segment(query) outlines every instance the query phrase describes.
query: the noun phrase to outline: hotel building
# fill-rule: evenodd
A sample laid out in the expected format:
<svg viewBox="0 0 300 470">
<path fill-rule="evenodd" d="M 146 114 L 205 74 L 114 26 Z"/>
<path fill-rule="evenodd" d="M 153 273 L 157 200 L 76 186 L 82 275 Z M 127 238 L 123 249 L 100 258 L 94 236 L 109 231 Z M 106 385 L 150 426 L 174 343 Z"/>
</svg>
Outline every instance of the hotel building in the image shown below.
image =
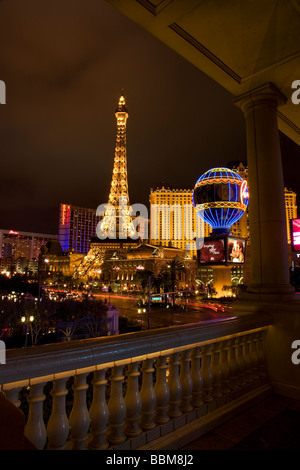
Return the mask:
<svg viewBox="0 0 300 470">
<path fill-rule="evenodd" d="M 211 232 L 211 227 L 204 221 L 202 230 L 200 227 L 199 219 L 192 205 L 192 200 L 193 190 L 189 189 L 173 189 L 162 187 L 154 190 L 151 188 L 149 200 L 150 202 L 150 243 L 166 246 L 170 244 L 175 247 L 186 249 L 193 240 L 195 235 L 207 237 Z M 284 192 L 287 224 L 288 243 L 291 244 L 290 233 L 290 223 L 291 219 L 297 218 L 297 212 L 296 193 L 285 188 Z M 250 233 L 248 208 L 246 212 L 231 228 L 231 235 L 249 240 Z M 243 179 L 248 180 L 248 168 L 242 163 L 232 168 L 234 172 L 235 170 Z M 185 205 L 190 205 L 190 210 L 184 210 Z M 191 255 L 195 255 L 193 249 Z"/>
<path fill-rule="evenodd" d="M 291 220 L 297 218 L 297 204 L 296 197 L 297 197 L 296 193 L 291 190 L 286 189 L 285 187 L 284 192 L 285 201 L 286 215 L 287 229 L 288 243 L 290 246 L 291 242 L 291 228 L 290 226 Z"/>
<path fill-rule="evenodd" d="M 192 204 L 193 189 L 179 189 L 173 190 L 163 187 L 155 190 L 151 188 L 150 197 L 150 242 L 154 244 L 160 244 L 167 246 L 171 241 L 172 246 L 189 250 L 192 257 L 196 255 L 196 251 L 190 248 L 195 236 L 200 237 L 200 236 L 207 237 L 211 232 L 211 228 L 209 224 L 200 220 Z M 248 210 L 232 227 L 231 231 L 234 236 L 245 238 L 249 238 L 249 231 Z M 241 162 L 238 166 L 233 168 L 243 179 L 248 179 L 248 170 Z"/>
<path fill-rule="evenodd" d="M 211 233 L 211 227 L 205 222 L 200 223 L 200 219 L 197 215 L 195 210 L 192 206 L 192 200 L 193 190 L 189 189 L 173 189 L 162 187 L 154 190 L 151 188 L 149 200 L 150 202 L 150 243 L 157 245 L 168 246 L 172 246 L 189 251 L 191 258 L 196 258 L 196 250 L 191 248 L 195 235 L 206 237 Z M 251 255 L 249 217 L 248 208 L 246 212 L 231 228 L 231 235 L 238 237 L 245 238 L 247 242 L 248 259 L 246 265 L 242 266 L 234 266 L 232 269 L 232 279 L 233 283 L 247 282 L 250 275 L 248 271 L 250 266 L 249 259 Z M 297 217 L 296 193 L 285 188 L 285 200 L 288 242 L 290 245 L 290 220 Z M 242 162 L 237 165 L 232 167 L 233 171 L 237 172 L 243 179 L 248 180 L 248 169 Z M 202 266 L 200 276 L 205 284 L 212 280 L 211 268 Z M 189 210 L 184 209 L 189 204 Z"/>
<path fill-rule="evenodd" d="M 0 244 L 1 248 L 0 253 L 0 258 L 11 258 L 16 259 L 20 258 L 33 259 L 38 259 L 40 251 L 42 245 L 46 244 L 50 240 L 57 239 L 57 235 L 45 234 L 10 230 L 0 229 Z"/>
<path fill-rule="evenodd" d="M 27 271 L 36 272 L 38 267 L 38 259 L 41 247 L 47 243 L 48 241 L 57 239 L 57 235 L 46 234 L 0 229 L 0 273 L 15 273 L 23 273 Z"/>
<path fill-rule="evenodd" d="M 101 217 L 96 216 L 96 209 L 86 208 L 75 206 L 71 204 L 62 204 L 60 206 L 59 220 L 58 239 L 64 252 L 72 252 L 84 254 L 87 254 L 89 250 L 91 237 L 92 238 L 96 236 L 96 227 Z"/>
<path fill-rule="evenodd" d="M 249 225 L 249 211 L 248 207 L 246 211 L 244 214 L 237 222 L 232 225 L 231 230 L 232 235 L 238 237 L 244 238 L 248 240 L 249 241 L 250 232 Z M 248 170 L 246 166 L 245 167 L 243 163 L 241 163 L 237 166 L 233 166 L 232 170 L 239 174 L 244 180 L 248 181 Z"/>
<path fill-rule="evenodd" d="M 151 188 L 149 200 L 150 202 L 150 243 L 155 245 L 170 246 L 188 251 L 191 257 L 196 256 L 196 252 L 194 239 L 208 236 L 211 230 L 210 226 L 201 220 L 197 215 L 192 203 L 192 198 L 193 190 L 187 189 L 177 189 L 175 190 L 163 187 L 154 190 Z"/>
</svg>

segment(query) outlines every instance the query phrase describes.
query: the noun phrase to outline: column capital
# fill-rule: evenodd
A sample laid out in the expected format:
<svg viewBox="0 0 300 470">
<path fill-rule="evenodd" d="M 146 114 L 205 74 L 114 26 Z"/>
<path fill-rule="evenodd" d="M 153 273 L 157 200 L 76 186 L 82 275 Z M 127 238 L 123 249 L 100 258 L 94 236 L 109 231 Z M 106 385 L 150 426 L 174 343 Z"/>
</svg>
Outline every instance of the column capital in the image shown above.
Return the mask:
<svg viewBox="0 0 300 470">
<path fill-rule="evenodd" d="M 269 82 L 248 91 L 236 97 L 233 101 L 237 106 L 241 108 L 245 114 L 249 108 L 253 108 L 255 105 L 259 105 L 263 104 L 271 106 L 277 107 L 286 103 L 287 99 L 285 96 L 273 83 Z"/>
</svg>

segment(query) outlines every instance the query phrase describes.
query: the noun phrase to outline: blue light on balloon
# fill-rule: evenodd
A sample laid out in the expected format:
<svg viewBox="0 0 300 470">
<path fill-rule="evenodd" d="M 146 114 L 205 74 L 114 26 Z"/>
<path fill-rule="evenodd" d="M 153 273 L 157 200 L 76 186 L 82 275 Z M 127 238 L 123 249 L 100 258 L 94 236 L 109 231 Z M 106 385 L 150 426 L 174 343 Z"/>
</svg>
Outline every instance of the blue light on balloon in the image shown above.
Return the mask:
<svg viewBox="0 0 300 470">
<path fill-rule="evenodd" d="M 231 226 L 241 218 L 247 209 L 249 200 L 249 193 L 247 183 L 239 174 L 227 168 L 213 168 L 202 175 L 197 181 L 193 193 L 193 204 L 196 209 L 198 215 L 207 223 L 211 226 L 214 233 L 229 233 Z"/>
</svg>

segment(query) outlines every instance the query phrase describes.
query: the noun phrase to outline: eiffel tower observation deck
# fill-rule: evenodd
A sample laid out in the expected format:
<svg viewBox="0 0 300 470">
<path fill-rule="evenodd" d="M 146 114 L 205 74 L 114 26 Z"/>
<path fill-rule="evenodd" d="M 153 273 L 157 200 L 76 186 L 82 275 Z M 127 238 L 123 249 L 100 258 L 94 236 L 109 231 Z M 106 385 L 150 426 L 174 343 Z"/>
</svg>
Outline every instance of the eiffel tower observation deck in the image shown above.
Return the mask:
<svg viewBox="0 0 300 470">
<path fill-rule="evenodd" d="M 129 200 L 127 169 L 126 129 L 126 125 L 128 116 L 124 94 L 123 88 L 115 114 L 117 122 L 117 130 L 113 171 L 110 191 L 108 201 L 108 206 L 105 212 L 104 217 L 98 228 L 97 234 L 99 238 L 106 238 L 115 239 L 117 238 L 126 239 L 134 234 L 134 229 L 129 212 L 130 205 Z"/>
</svg>

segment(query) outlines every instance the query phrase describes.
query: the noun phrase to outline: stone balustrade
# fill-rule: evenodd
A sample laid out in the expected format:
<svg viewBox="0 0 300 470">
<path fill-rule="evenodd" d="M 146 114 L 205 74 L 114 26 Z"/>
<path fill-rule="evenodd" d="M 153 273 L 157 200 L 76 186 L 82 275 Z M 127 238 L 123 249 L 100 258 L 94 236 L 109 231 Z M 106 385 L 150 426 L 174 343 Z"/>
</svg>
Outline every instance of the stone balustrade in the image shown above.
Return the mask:
<svg viewBox="0 0 300 470">
<path fill-rule="evenodd" d="M 177 436 L 184 435 L 188 438 L 189 430 L 194 435 L 195 426 L 200 430 L 202 422 L 208 423 L 210 417 L 225 414 L 244 403 L 269 387 L 264 365 L 264 342 L 270 320 L 266 315 L 260 314 L 200 324 L 185 325 L 117 336 L 12 350 L 7 350 L 6 368 L 1 368 L 0 382 L 3 393 L 18 407 L 22 407 L 20 396 L 26 392 L 28 409 L 25 436 L 39 449 L 136 449 L 163 448 Z"/>
</svg>

